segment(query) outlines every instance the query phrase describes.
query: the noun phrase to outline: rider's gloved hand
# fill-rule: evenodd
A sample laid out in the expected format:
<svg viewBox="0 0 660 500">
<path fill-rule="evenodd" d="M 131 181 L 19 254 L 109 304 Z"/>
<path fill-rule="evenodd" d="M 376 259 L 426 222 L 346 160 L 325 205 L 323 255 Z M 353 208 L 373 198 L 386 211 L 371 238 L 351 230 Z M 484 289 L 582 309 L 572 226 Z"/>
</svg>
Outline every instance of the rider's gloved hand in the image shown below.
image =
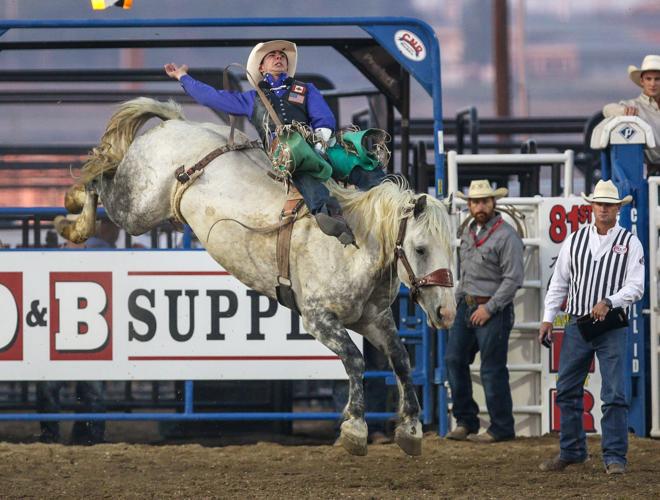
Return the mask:
<svg viewBox="0 0 660 500">
<path fill-rule="evenodd" d="M 318 153 L 324 154 L 327 146 L 332 146 L 336 142 L 333 136 L 332 130 L 328 128 L 317 128 L 314 130 L 315 140 L 314 148 Z"/>
</svg>

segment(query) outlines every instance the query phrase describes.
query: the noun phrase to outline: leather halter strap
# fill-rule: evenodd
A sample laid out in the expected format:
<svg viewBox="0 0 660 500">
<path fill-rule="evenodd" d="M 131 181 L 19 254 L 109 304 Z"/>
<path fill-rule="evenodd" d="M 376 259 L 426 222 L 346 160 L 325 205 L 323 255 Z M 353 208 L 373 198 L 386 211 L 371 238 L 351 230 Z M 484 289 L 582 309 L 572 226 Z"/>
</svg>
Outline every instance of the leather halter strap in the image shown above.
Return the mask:
<svg viewBox="0 0 660 500">
<path fill-rule="evenodd" d="M 406 233 L 408 217 L 404 217 L 401 221 L 395 247 L 395 257 L 400 260 L 409 275 L 410 285 L 410 295 L 412 300 L 416 303 L 419 292 L 422 287 L 431 286 L 453 287 L 453 276 L 451 270 L 447 268 L 442 268 L 435 270 L 421 278 L 417 278 L 412 268 L 403 248 L 403 243 Z"/>
</svg>

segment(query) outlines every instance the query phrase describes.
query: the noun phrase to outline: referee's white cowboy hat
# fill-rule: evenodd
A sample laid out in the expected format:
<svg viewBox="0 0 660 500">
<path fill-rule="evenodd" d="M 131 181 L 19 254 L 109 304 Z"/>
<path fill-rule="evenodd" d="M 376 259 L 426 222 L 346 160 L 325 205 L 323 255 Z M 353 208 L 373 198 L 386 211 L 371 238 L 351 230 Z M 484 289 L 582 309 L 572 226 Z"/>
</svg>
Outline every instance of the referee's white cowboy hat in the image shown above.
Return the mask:
<svg viewBox="0 0 660 500">
<path fill-rule="evenodd" d="M 596 203 L 615 204 L 619 204 L 624 205 L 629 204 L 632 200 L 632 196 L 628 195 L 621 199 L 619 197 L 619 193 L 617 188 L 611 180 L 606 181 L 600 180 L 595 187 L 592 195 L 588 196 L 583 192 L 581 194 L 584 200 L 589 203 L 598 202 Z"/>
<path fill-rule="evenodd" d="M 489 181 L 484 179 L 485 180 L 473 180 L 469 187 L 468 194 L 466 195 L 460 191 L 456 191 L 455 195 L 460 198 L 465 200 L 468 199 L 475 199 L 492 197 L 496 199 L 502 198 L 508 194 L 508 188 L 501 188 L 493 189 Z"/>
<path fill-rule="evenodd" d="M 639 68 L 633 65 L 628 66 L 628 70 L 629 78 L 637 85 L 641 87 L 641 74 L 646 71 L 660 71 L 660 55 L 648 55 L 644 57 L 641 67 Z"/>
<path fill-rule="evenodd" d="M 272 51 L 281 51 L 286 55 L 288 63 L 288 68 L 287 73 L 290 78 L 295 75 L 297 63 L 297 47 L 295 43 L 284 40 L 273 40 L 271 41 L 263 42 L 256 45 L 252 50 L 248 58 L 246 66 L 248 75 L 248 81 L 254 88 L 261 80 L 261 74 L 259 68 L 265 56 Z"/>
</svg>

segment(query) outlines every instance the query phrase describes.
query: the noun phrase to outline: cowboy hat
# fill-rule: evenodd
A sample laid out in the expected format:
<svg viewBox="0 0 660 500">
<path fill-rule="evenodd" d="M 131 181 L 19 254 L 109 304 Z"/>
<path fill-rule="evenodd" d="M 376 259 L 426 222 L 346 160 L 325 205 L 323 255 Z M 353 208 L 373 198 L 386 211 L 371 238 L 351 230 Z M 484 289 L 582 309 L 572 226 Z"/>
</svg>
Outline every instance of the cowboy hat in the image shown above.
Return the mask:
<svg viewBox="0 0 660 500">
<path fill-rule="evenodd" d="M 611 180 L 606 181 L 600 180 L 595 186 L 592 196 L 587 196 L 584 192 L 580 193 L 584 200 L 589 203 L 598 202 L 596 203 L 619 204 L 626 205 L 632 201 L 632 196 L 628 195 L 621 199 L 619 197 L 619 192 L 617 188 Z"/>
<path fill-rule="evenodd" d="M 272 51 L 281 51 L 286 55 L 288 63 L 288 76 L 293 77 L 295 74 L 297 62 L 297 47 L 295 43 L 284 40 L 272 40 L 274 41 L 263 42 L 256 45 L 252 50 L 249 56 L 246 64 L 248 81 L 254 87 L 261 79 L 261 74 L 259 68 L 265 56 Z"/>
<path fill-rule="evenodd" d="M 456 192 L 456 196 L 464 200 L 469 199 L 487 198 L 492 197 L 496 199 L 502 198 L 508 194 L 508 188 L 498 188 L 493 190 L 489 181 L 487 180 L 473 180 L 469 187 L 468 194 L 466 195 L 459 191 Z"/>
<path fill-rule="evenodd" d="M 641 74 L 646 71 L 660 71 L 660 55 L 647 55 L 643 60 L 642 64 L 640 68 L 632 65 L 628 66 L 628 73 L 631 80 L 637 85 L 641 87 Z"/>
</svg>

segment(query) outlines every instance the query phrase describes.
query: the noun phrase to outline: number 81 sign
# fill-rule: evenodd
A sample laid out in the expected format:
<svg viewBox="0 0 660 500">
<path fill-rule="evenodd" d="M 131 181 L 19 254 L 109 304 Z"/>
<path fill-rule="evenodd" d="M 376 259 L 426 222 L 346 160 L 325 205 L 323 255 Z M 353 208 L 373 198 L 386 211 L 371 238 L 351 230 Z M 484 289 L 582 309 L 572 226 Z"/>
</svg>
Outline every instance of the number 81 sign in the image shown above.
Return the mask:
<svg viewBox="0 0 660 500">
<path fill-rule="evenodd" d="M 549 218 L 550 225 L 548 234 L 552 242 L 557 243 L 562 243 L 569 234 L 578 230 L 580 226 L 591 221 L 592 209 L 591 205 L 573 205 L 568 213 L 563 205 L 557 204 L 550 209 Z M 570 233 L 567 232 L 570 225 Z"/>
</svg>

